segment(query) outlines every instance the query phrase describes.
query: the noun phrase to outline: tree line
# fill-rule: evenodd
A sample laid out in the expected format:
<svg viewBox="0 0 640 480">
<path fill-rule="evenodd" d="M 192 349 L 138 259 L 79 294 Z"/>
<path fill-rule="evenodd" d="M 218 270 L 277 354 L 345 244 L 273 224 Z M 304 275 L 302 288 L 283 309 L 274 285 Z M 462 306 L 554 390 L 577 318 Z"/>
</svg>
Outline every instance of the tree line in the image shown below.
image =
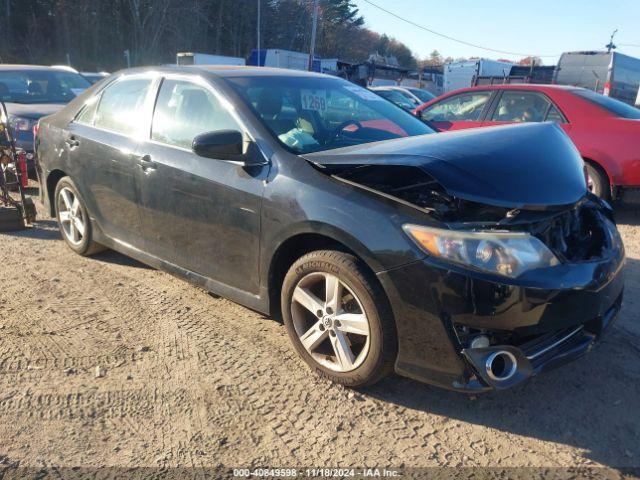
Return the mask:
<svg viewBox="0 0 640 480">
<path fill-rule="evenodd" d="M 0 45 L 0 61 L 4 63 L 68 64 L 80 70 L 115 70 L 127 66 L 123 51 L 128 50 L 132 66 L 174 63 L 176 53 L 182 51 L 209 53 L 247 58 L 257 43 L 258 4 L 260 4 L 262 48 L 275 48 L 309 52 L 313 0 L 186 0 L 0 0 L 0 23 L 5 31 Z M 365 27 L 364 19 L 351 0 L 320 0 L 316 50 L 319 56 L 357 62 L 365 61 L 371 53 L 395 56 L 402 67 L 416 68 L 417 60 L 409 48 L 402 43 Z"/>
</svg>

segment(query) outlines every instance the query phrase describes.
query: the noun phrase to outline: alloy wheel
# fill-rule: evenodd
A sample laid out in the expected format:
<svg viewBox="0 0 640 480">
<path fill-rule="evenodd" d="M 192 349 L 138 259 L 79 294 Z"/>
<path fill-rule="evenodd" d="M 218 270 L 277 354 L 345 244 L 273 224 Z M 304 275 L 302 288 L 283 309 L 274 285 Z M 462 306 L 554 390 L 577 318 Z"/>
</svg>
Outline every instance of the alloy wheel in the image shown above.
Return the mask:
<svg viewBox="0 0 640 480">
<path fill-rule="evenodd" d="M 313 272 L 300 279 L 294 290 L 291 303 L 291 310 L 294 328 L 302 345 L 312 358 L 323 366 L 337 372 L 348 372 L 358 368 L 364 361 L 370 348 L 370 328 L 368 319 L 360 301 L 349 287 L 333 274 L 322 272 Z"/>
<path fill-rule="evenodd" d="M 86 223 L 83 212 L 76 194 L 70 188 L 64 187 L 59 192 L 57 205 L 59 214 L 59 220 L 66 238 L 72 245 L 80 245 L 84 237 L 86 230 Z"/>
</svg>

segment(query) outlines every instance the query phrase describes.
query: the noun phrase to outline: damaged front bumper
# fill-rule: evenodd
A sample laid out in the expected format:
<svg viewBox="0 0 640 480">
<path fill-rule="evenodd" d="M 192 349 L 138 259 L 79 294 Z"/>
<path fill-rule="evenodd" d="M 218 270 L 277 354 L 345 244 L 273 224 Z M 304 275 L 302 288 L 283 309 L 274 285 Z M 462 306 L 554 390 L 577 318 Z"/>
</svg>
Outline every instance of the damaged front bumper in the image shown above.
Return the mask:
<svg viewBox="0 0 640 480">
<path fill-rule="evenodd" d="M 532 376 L 565 364 L 589 352 L 602 335 L 612 324 L 621 308 L 622 293 L 604 315 L 598 316 L 580 325 L 539 335 L 517 346 L 509 345 L 501 345 L 485 348 L 465 348 L 461 352 L 475 375 L 470 375 L 466 383 L 454 384 L 456 388 L 463 390 L 486 390 L 492 388 L 499 390 L 512 387 Z"/>
<path fill-rule="evenodd" d="M 511 279 L 468 270 L 463 267 L 443 263 L 431 257 L 377 275 L 390 298 L 398 329 L 399 347 L 396 370 L 399 374 L 450 389 L 472 392 L 509 388 L 537 374 L 572 360 L 589 351 L 615 319 L 622 302 L 624 249 L 621 243 L 611 248 L 599 259 L 563 264 Z M 475 349 L 473 339 L 484 335 L 485 344 Z"/>
</svg>

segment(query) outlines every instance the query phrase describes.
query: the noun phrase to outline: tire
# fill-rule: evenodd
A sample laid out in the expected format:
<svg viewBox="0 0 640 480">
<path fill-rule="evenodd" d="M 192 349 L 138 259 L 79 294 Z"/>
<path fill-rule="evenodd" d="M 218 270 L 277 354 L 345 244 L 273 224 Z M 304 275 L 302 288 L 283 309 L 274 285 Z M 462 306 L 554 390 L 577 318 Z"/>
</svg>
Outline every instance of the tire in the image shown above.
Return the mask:
<svg viewBox="0 0 640 480">
<path fill-rule="evenodd" d="M 293 263 L 285 277 L 281 295 L 281 309 L 285 326 L 295 349 L 308 365 L 322 376 L 336 383 L 351 387 L 360 387 L 373 384 L 392 372 L 397 352 L 396 328 L 386 296 L 374 277 L 356 257 L 342 252 L 329 250 L 320 250 L 306 254 Z M 327 295 L 327 291 L 340 293 Z"/>
<path fill-rule="evenodd" d="M 82 256 L 89 256 L 101 252 L 107 248 L 93 240 L 93 231 L 90 218 L 85 206 L 84 202 L 72 180 L 68 176 L 60 179 L 55 189 L 54 200 L 56 216 L 61 234 L 67 245 L 70 249 Z"/>
<path fill-rule="evenodd" d="M 590 163 L 586 162 L 585 163 L 587 174 L 587 182 L 589 191 L 595 195 L 605 200 L 608 200 L 610 196 L 610 189 L 608 180 L 599 169 Z"/>
</svg>

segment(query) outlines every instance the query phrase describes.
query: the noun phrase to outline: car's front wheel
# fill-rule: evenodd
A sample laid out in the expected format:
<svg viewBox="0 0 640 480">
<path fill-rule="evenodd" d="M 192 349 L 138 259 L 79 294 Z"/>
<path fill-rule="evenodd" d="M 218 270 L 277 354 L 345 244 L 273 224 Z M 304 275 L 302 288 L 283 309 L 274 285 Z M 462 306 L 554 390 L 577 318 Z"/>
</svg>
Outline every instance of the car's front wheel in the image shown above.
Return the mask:
<svg viewBox="0 0 640 480">
<path fill-rule="evenodd" d="M 89 215 L 73 181 L 68 177 L 63 177 L 57 184 L 54 196 L 58 223 L 61 234 L 67 245 L 75 252 L 81 255 L 86 256 L 98 253 L 106 248 L 93 240 L 93 231 Z"/>
<path fill-rule="evenodd" d="M 392 370 L 397 350 L 396 332 L 389 306 L 383 291 L 371 273 L 354 256 L 338 251 L 323 250 L 309 253 L 297 260 L 288 271 L 283 284 L 281 303 L 283 317 L 289 335 L 297 351 L 308 364 L 323 376 L 337 383 L 352 387 L 368 385 L 380 380 Z"/>
</svg>

